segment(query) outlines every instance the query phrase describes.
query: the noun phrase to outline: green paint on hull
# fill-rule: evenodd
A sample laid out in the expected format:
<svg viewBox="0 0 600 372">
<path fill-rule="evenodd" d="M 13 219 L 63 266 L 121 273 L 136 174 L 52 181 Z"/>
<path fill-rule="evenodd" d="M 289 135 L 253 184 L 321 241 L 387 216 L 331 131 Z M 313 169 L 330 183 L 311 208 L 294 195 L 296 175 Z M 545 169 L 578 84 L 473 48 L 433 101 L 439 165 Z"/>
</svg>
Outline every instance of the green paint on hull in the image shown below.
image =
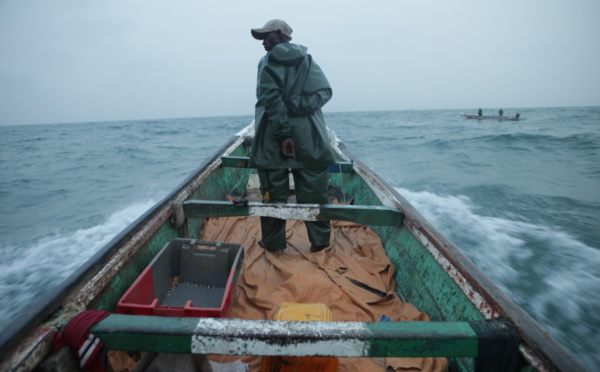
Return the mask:
<svg viewBox="0 0 600 372">
<path fill-rule="evenodd" d="M 412 304 L 422 311 L 426 312 L 433 321 L 456 320 L 479 320 L 483 318 L 472 303 L 468 300 L 456 283 L 448 277 L 441 267 L 429 252 L 425 250 L 420 242 L 412 235 L 405 225 L 401 230 L 394 230 L 388 229 L 387 233 L 378 232 L 382 238 L 388 256 L 396 268 L 395 275 L 397 294 L 404 301 Z M 449 358 L 449 364 L 454 371 L 474 371 L 474 360 L 470 358 Z"/>
<path fill-rule="evenodd" d="M 484 318 L 474 305 L 434 258 L 410 232 L 404 227 L 389 236 L 384 242 L 388 256 L 396 268 L 396 280 L 401 298 L 408 300 L 421 310 L 427 312 L 432 320 L 449 321 L 480 320 Z"/>
</svg>

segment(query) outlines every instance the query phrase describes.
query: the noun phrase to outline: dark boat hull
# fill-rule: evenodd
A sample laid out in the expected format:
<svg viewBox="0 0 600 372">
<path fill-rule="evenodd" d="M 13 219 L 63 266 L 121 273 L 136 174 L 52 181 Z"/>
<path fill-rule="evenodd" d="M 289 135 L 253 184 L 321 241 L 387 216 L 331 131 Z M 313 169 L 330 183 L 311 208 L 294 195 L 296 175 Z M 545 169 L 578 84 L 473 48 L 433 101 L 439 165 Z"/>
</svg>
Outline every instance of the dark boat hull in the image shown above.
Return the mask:
<svg viewBox="0 0 600 372">
<path fill-rule="evenodd" d="M 461 115 L 468 119 L 487 120 L 511 121 L 519 121 L 520 119 L 519 117 L 513 116 L 483 116 L 466 114 L 462 113 Z"/>
</svg>

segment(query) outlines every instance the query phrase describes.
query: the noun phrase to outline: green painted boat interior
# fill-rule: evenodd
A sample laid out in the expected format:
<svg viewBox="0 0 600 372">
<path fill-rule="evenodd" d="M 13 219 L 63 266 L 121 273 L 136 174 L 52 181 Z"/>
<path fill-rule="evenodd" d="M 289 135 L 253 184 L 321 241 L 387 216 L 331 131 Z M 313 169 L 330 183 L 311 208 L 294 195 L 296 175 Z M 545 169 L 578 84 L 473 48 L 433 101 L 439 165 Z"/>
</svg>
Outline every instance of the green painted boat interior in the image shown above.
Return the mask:
<svg viewBox="0 0 600 372">
<path fill-rule="evenodd" d="M 369 226 L 381 239 L 389 258 L 395 267 L 396 292 L 402 301 L 410 303 L 428 314 L 433 322 L 456 322 L 479 321 L 484 319 L 475 306 L 429 252 L 404 224 L 400 228 L 396 226 Z M 197 238 L 202 227 L 202 220 L 198 218 L 187 218 L 187 223 L 182 237 L 182 229 L 174 227 L 169 219 L 153 234 L 97 296 L 88 308 L 115 312 L 117 302 L 131 284 L 165 244 L 175 238 Z M 256 170 L 243 167 L 244 161 L 228 160 L 209 173 L 192 193 L 189 200 L 225 201 L 228 195 L 242 195 L 246 190 L 248 179 Z M 353 204 L 361 206 L 383 206 L 377 196 L 364 181 L 360 175 L 351 171 L 347 159 L 339 158 L 344 165 L 342 173 L 330 173 L 331 184 L 336 186 L 346 195 L 354 198 Z M 474 371 L 473 358 L 449 358 L 451 370 L 464 371 Z M 249 153 L 249 147 L 241 145 L 227 156 L 246 158 Z"/>
</svg>

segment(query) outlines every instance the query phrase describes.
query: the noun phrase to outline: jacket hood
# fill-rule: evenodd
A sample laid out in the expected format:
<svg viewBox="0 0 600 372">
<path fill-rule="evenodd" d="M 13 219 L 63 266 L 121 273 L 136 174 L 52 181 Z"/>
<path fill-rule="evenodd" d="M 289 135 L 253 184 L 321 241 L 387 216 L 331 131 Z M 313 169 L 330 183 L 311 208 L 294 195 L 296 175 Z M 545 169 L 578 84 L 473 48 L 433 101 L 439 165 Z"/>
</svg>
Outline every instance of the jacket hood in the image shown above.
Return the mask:
<svg viewBox="0 0 600 372">
<path fill-rule="evenodd" d="M 280 43 L 275 46 L 269 53 L 269 59 L 285 65 L 296 65 L 302 62 L 307 53 L 307 47 L 298 44 L 286 43 Z"/>
</svg>

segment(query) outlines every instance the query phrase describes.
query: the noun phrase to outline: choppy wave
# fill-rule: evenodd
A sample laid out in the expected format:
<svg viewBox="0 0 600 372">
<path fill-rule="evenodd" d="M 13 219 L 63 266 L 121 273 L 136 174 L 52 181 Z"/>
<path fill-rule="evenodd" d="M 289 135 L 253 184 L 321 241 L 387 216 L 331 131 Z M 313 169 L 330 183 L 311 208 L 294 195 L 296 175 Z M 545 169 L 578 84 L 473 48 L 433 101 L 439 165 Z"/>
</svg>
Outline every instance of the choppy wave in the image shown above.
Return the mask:
<svg viewBox="0 0 600 372">
<path fill-rule="evenodd" d="M 518 146 L 534 149 L 540 147 L 557 146 L 561 148 L 577 150 L 591 150 L 600 148 L 600 145 L 594 137 L 592 133 L 581 133 L 562 136 L 551 135 L 539 133 L 507 133 L 503 134 L 489 135 L 478 139 L 487 143 L 509 146 Z"/>
<path fill-rule="evenodd" d="M 108 216 L 102 223 L 88 228 L 57 232 L 30 242 L 25 246 L 0 246 L 0 297 L 4 303 L 0 308 L 0 328 L 4 328 L 19 312 L 30 304 L 32 300 L 53 288 L 71 274 L 116 235 L 156 203 L 152 199 L 133 204 Z"/>
<path fill-rule="evenodd" d="M 594 294 L 600 293 L 600 251 L 581 242 L 569 234 L 556 227 L 485 215 L 478 211 L 478 207 L 466 196 L 442 196 L 427 192 L 414 192 L 400 188 L 396 189 L 441 232 L 461 249 L 475 264 L 516 302 L 525 309 L 546 328 L 551 330 L 556 338 L 575 349 L 591 351 L 590 338 L 596 346 L 600 341 L 600 334 L 592 332 L 585 324 L 600 324 L 600 315 L 597 311 L 597 299 Z"/>
</svg>

